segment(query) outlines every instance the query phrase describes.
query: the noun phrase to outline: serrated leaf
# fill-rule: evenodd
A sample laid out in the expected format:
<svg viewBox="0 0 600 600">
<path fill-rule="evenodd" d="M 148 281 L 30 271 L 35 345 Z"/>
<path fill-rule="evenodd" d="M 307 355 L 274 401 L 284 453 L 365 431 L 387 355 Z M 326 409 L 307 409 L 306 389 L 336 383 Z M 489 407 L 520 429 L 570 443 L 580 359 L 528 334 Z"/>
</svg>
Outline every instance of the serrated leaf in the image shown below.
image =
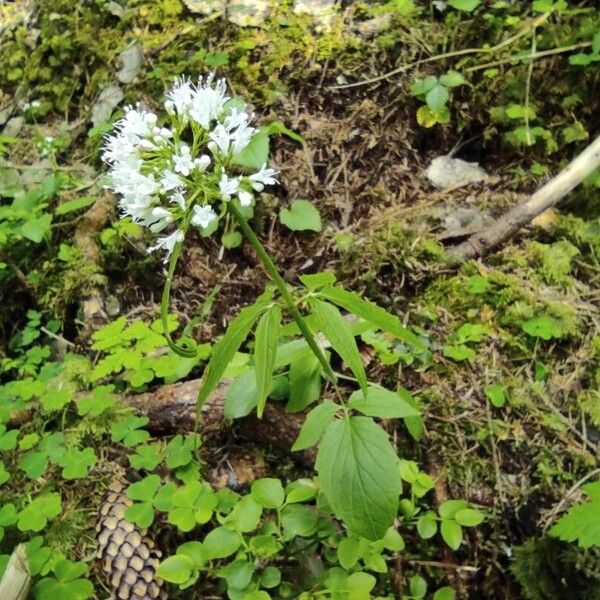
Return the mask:
<svg viewBox="0 0 600 600">
<path fill-rule="evenodd" d="M 323 289 L 321 293 L 324 297 L 358 317 L 363 319 L 401 340 L 411 345 L 420 351 L 426 350 L 422 341 L 405 327 L 397 316 L 393 315 L 376 304 L 362 298 L 356 293 L 347 291 L 340 287 L 335 287 L 331 286 Z"/>
<path fill-rule="evenodd" d="M 198 394 L 197 403 L 199 408 L 203 405 L 211 392 L 219 382 L 228 365 L 247 336 L 256 320 L 266 307 L 264 303 L 258 303 L 242 309 L 238 315 L 230 324 L 224 336 L 214 346 L 210 361 L 204 373 L 202 386 Z"/>
<path fill-rule="evenodd" d="M 329 425 L 319 446 L 316 464 L 322 491 L 336 516 L 342 519 L 351 532 L 373 540 L 382 538 L 393 522 L 398 510 L 401 481 L 397 467 L 398 459 L 386 433 L 369 417 L 350 417 L 334 421 Z"/>
<path fill-rule="evenodd" d="M 340 407 L 327 399 L 309 412 L 302 426 L 297 439 L 292 447 L 292 451 L 299 451 L 316 445 L 319 441 L 330 424 Z"/>
<path fill-rule="evenodd" d="M 401 392 L 395 392 L 376 386 L 368 386 L 366 395 L 360 390 L 355 391 L 350 397 L 348 403 L 349 407 L 360 412 L 365 415 L 382 418 L 397 418 L 416 417 L 420 416 L 419 411 L 411 404 L 404 399 L 402 394 L 409 394 L 405 391 Z"/>
<path fill-rule="evenodd" d="M 272 380 L 281 322 L 281 310 L 279 305 L 275 304 L 268 309 L 261 317 L 258 323 L 255 336 L 254 365 L 256 375 L 257 401 L 257 414 L 260 419 L 263 413 L 267 397 L 272 387 Z"/>
<path fill-rule="evenodd" d="M 550 530 L 549 534 L 562 540 L 568 542 L 576 542 L 582 548 L 589 548 L 593 546 L 600 546 L 600 500 L 596 498 L 593 500 L 573 507 L 564 515 L 559 520 Z"/>
<path fill-rule="evenodd" d="M 366 392 L 367 386 L 367 381 L 364 368 L 353 333 L 347 320 L 343 318 L 338 309 L 334 306 L 325 302 L 312 297 L 309 302 L 316 320 L 318 328 L 322 331 L 330 342 L 333 348 L 345 362 L 352 371 L 357 379 L 362 389 Z"/>
</svg>

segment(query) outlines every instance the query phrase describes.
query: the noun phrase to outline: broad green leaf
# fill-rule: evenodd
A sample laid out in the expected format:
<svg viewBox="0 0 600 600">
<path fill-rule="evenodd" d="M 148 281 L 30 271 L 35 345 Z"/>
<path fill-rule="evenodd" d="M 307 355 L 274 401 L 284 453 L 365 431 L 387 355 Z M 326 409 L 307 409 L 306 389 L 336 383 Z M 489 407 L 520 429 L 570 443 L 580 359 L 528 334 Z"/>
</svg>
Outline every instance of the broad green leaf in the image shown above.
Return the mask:
<svg viewBox="0 0 600 600">
<path fill-rule="evenodd" d="M 490 401 L 493 406 L 500 408 L 504 405 L 506 400 L 504 390 L 502 386 L 495 384 L 484 387 L 485 394 Z"/>
<path fill-rule="evenodd" d="M 481 4 L 481 0 L 448 0 L 448 5 L 458 10 L 469 12 L 473 11 Z"/>
<path fill-rule="evenodd" d="M 40 243 L 46 235 L 50 233 L 51 229 L 52 215 L 46 213 L 37 218 L 33 218 L 25 222 L 21 227 L 21 234 L 28 239 L 36 243 Z"/>
<path fill-rule="evenodd" d="M 563 333 L 561 326 L 556 320 L 550 317 L 544 315 L 527 321 L 522 326 L 523 331 L 532 337 L 536 337 L 545 340 L 562 337 Z"/>
<path fill-rule="evenodd" d="M 269 136 L 266 130 L 262 128 L 252 138 L 250 142 L 241 152 L 234 156 L 233 160 L 235 164 L 255 170 L 259 170 L 268 161 L 270 149 Z"/>
<path fill-rule="evenodd" d="M 456 550 L 459 548 L 462 541 L 462 528 L 455 520 L 442 520 L 440 530 L 442 537 L 446 543 L 451 549 Z"/>
<path fill-rule="evenodd" d="M 317 516 L 312 508 L 299 504 L 293 504 L 283 508 L 281 512 L 281 523 L 284 530 L 284 539 L 289 540 L 297 536 L 308 537 L 315 533 L 317 525 Z"/>
<path fill-rule="evenodd" d="M 295 200 L 291 203 L 289 208 L 285 208 L 280 211 L 279 219 L 282 224 L 294 231 L 300 231 L 309 230 L 319 232 L 322 230 L 322 226 L 321 217 L 318 211 L 310 201 L 306 200 Z"/>
<path fill-rule="evenodd" d="M 449 344 L 444 346 L 443 351 L 443 355 L 456 361 L 460 361 L 473 359 L 477 355 L 475 351 L 471 348 L 465 345 L 461 344 L 455 345 Z"/>
<path fill-rule="evenodd" d="M 382 538 L 395 519 L 398 509 L 401 481 L 397 465 L 398 459 L 386 433 L 369 417 L 350 417 L 336 420 L 329 425 L 319 446 L 316 463 L 322 490 L 326 496 L 328 502 L 336 516 L 342 519 L 351 532 L 373 540 Z"/>
<path fill-rule="evenodd" d="M 190 579 L 194 566 L 192 559 L 185 555 L 176 555 L 167 558 L 161 562 L 155 574 L 162 579 L 171 583 L 178 584 L 182 584 Z"/>
<path fill-rule="evenodd" d="M 439 111 L 446 106 L 446 104 L 449 98 L 449 95 L 447 87 L 443 85 L 438 83 L 426 94 L 426 101 L 427 105 L 434 113 Z"/>
<path fill-rule="evenodd" d="M 299 278 L 306 288 L 312 291 L 314 291 L 324 287 L 335 283 L 336 277 L 334 273 L 329 271 L 319 272 L 321 273 L 300 275 Z"/>
<path fill-rule="evenodd" d="M 266 307 L 264 303 L 258 303 L 242 309 L 239 314 L 230 324 L 224 336 L 214 346 L 210 361 L 204 373 L 202 386 L 197 399 L 198 409 L 203 405 L 211 392 L 219 382 L 225 370 L 251 329 L 256 320 Z"/>
<path fill-rule="evenodd" d="M 456 594 L 453 588 L 447 586 L 437 590 L 434 594 L 432 600 L 455 600 Z"/>
<path fill-rule="evenodd" d="M 258 527 L 262 513 L 262 506 L 250 495 L 241 498 L 228 517 L 228 521 L 233 525 L 236 530 L 242 533 L 247 533 L 252 531 Z"/>
<path fill-rule="evenodd" d="M 417 522 L 417 529 L 419 536 L 423 539 L 429 539 L 434 536 L 437 532 L 437 520 L 435 515 L 432 511 L 428 511 L 419 518 Z"/>
<path fill-rule="evenodd" d="M 364 368 L 353 333 L 347 320 L 343 317 L 338 309 L 334 306 L 325 302 L 312 297 L 309 302 L 317 323 L 318 328 L 322 331 L 330 342 L 333 348 L 351 369 L 358 381 L 362 389 L 366 392 L 367 386 L 367 381 Z"/>
<path fill-rule="evenodd" d="M 260 586 L 269 589 L 277 587 L 281 581 L 281 572 L 277 567 L 270 566 L 265 568 L 260 577 Z"/>
<path fill-rule="evenodd" d="M 134 483 L 130 484 L 126 491 L 127 497 L 133 500 L 144 501 L 151 501 L 160 486 L 161 481 L 159 475 L 153 474 L 147 476 L 141 480 Z"/>
<path fill-rule="evenodd" d="M 81 450 L 74 448 L 69 449 L 62 457 L 60 464 L 63 468 L 62 473 L 62 477 L 67 480 L 72 479 L 78 479 L 86 476 L 91 468 L 96 464 L 97 458 L 93 449 L 88 447 Z"/>
<path fill-rule="evenodd" d="M 321 364 L 317 358 L 310 349 L 306 349 L 298 358 L 291 363 L 289 372 L 290 390 L 290 399 L 285 409 L 289 412 L 298 412 L 303 410 L 319 398 L 321 390 Z"/>
<path fill-rule="evenodd" d="M 452 70 L 447 73 L 443 75 L 439 78 L 440 83 L 449 88 L 451 88 L 466 84 L 467 82 L 464 77 L 461 73 L 453 70 Z"/>
<path fill-rule="evenodd" d="M 261 317 L 258 323 L 255 336 L 254 365 L 256 376 L 257 400 L 257 414 L 260 419 L 263 413 L 267 397 L 272 387 L 272 379 L 281 322 L 281 310 L 279 305 L 275 304 L 268 309 Z"/>
<path fill-rule="evenodd" d="M 382 418 L 395 418 L 416 417 L 420 416 L 419 411 L 402 397 L 409 392 L 404 391 L 393 392 L 383 388 L 375 386 L 368 386 L 366 396 L 361 389 L 356 391 L 349 398 L 348 406 L 354 410 L 360 411 L 364 415 Z"/>
<path fill-rule="evenodd" d="M 253 367 L 249 367 L 241 374 L 237 376 L 227 388 L 225 395 L 224 416 L 231 420 L 244 417 L 251 413 L 257 404 L 257 394 L 256 375 Z"/>
<path fill-rule="evenodd" d="M 240 534 L 221 526 L 214 529 L 209 532 L 204 539 L 203 544 L 203 548 L 206 559 L 209 560 L 228 557 L 236 552 L 242 543 L 242 538 Z"/>
<path fill-rule="evenodd" d="M 145 445 L 141 445 L 136 448 L 136 453 L 129 456 L 129 461 L 132 467 L 138 470 L 143 469 L 147 471 L 151 471 L 155 469 L 162 460 L 161 448 L 159 444 L 147 444 Z"/>
<path fill-rule="evenodd" d="M 306 145 L 306 140 L 300 135 L 286 126 L 281 121 L 276 121 L 271 123 L 263 128 L 269 135 L 273 135 L 282 134 L 299 143 L 304 146 Z"/>
<path fill-rule="evenodd" d="M 125 509 L 125 518 L 129 521 L 144 529 L 145 529 L 151 526 L 154 520 L 154 509 L 151 502 L 143 502 L 139 503 L 135 503 Z"/>
<path fill-rule="evenodd" d="M 46 525 L 49 520 L 54 518 L 60 514 L 61 510 L 61 496 L 57 493 L 49 493 L 36 498 L 19 513 L 17 526 L 20 531 L 32 531 L 37 532 L 42 530 Z"/>
<path fill-rule="evenodd" d="M 465 509 L 461 509 L 455 513 L 454 518 L 459 525 L 467 527 L 473 527 L 479 525 L 484 519 L 484 515 L 480 512 L 474 509 L 467 508 Z"/>
<path fill-rule="evenodd" d="M 95 591 L 92 583 L 85 579 L 76 579 L 72 581 L 65 582 L 59 581 L 53 578 L 44 578 L 37 583 L 33 589 L 33 594 L 36 600 L 55 600 L 59 599 L 80 600 L 85 600 L 91 597 Z"/>
<path fill-rule="evenodd" d="M 200 569 L 205 565 L 205 561 L 202 543 L 197 541 L 191 541 L 180 545 L 177 549 L 176 554 L 189 557 L 192 561 L 195 569 Z"/>
<path fill-rule="evenodd" d="M 424 598 L 427 591 L 427 583 L 423 577 L 416 575 L 411 577 L 409 581 L 409 586 L 410 594 L 412 598 L 419 599 Z"/>
<path fill-rule="evenodd" d="M 351 569 L 356 564 L 362 553 L 359 539 L 354 537 L 349 537 L 341 540 L 337 548 L 337 557 L 340 564 L 344 569 Z"/>
<path fill-rule="evenodd" d="M 252 564 L 245 560 L 235 560 L 219 572 L 226 580 L 228 587 L 233 588 L 237 590 L 241 590 L 247 587 L 251 580 L 254 572 L 254 568 Z"/>
<path fill-rule="evenodd" d="M 419 351 L 426 350 L 422 341 L 405 327 L 397 316 L 393 315 L 376 304 L 362 298 L 358 294 L 345 290 L 340 287 L 335 287 L 331 286 L 323 289 L 321 293 L 324 297 L 333 302 L 347 311 L 363 319 L 376 326 L 384 331 L 409 344 Z"/>
<path fill-rule="evenodd" d="M 439 508 L 438 511 L 440 515 L 443 519 L 449 519 L 453 518 L 458 511 L 466 508 L 469 506 L 465 500 L 447 500 L 442 503 Z"/>
<path fill-rule="evenodd" d="M 297 439 L 292 447 L 292 451 L 297 451 L 306 449 L 316 445 L 319 441 L 330 424 L 340 407 L 328 399 L 311 410 L 308 414 L 302 426 Z"/>
<path fill-rule="evenodd" d="M 273 509 L 278 508 L 283 504 L 285 497 L 285 493 L 280 480 L 272 478 L 262 478 L 253 482 L 251 488 L 251 493 L 254 500 L 264 507 Z"/>
</svg>

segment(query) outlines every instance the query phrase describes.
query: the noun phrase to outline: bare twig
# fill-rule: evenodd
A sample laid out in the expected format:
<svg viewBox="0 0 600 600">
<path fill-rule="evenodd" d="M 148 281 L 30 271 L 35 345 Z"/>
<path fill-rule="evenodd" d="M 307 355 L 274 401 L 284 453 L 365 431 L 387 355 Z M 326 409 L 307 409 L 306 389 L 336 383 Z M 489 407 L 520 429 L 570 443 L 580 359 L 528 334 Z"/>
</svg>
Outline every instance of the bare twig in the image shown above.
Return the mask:
<svg viewBox="0 0 600 600">
<path fill-rule="evenodd" d="M 600 166 L 600 135 L 576 158 L 562 171 L 531 196 L 528 201 L 516 207 L 488 228 L 475 234 L 451 251 L 451 255 L 458 260 L 466 260 L 482 256 L 495 248 L 500 244 L 515 235 L 517 231 L 547 209 L 555 205 L 576 187 L 591 173 Z"/>
</svg>

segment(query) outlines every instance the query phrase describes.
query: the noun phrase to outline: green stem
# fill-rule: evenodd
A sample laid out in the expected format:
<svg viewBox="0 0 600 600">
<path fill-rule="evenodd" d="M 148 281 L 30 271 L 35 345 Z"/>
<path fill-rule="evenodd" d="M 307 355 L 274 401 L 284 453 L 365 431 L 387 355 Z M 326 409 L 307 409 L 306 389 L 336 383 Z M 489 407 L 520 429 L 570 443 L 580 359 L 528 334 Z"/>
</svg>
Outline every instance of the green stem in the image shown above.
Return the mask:
<svg viewBox="0 0 600 600">
<path fill-rule="evenodd" d="M 294 320 L 312 351 L 321 364 L 328 379 L 334 383 L 337 381 L 336 377 L 323 352 L 317 343 L 305 320 L 300 313 L 289 290 L 288 286 L 279 273 L 274 263 L 264 247 L 238 208 L 233 200 L 228 203 L 228 209 L 235 219 L 244 234 L 256 251 L 268 274 L 275 284 L 280 292 Z"/>
<path fill-rule="evenodd" d="M 183 243 L 179 242 L 175 247 L 170 258 L 167 276 L 164 286 L 161 301 L 161 317 L 163 328 L 163 333 L 171 350 L 182 357 L 193 358 L 197 356 L 197 351 L 195 347 L 188 343 L 184 342 L 184 345 L 177 345 L 171 338 L 168 327 L 168 312 L 170 300 L 170 295 L 171 285 L 176 265 L 182 249 Z"/>
</svg>

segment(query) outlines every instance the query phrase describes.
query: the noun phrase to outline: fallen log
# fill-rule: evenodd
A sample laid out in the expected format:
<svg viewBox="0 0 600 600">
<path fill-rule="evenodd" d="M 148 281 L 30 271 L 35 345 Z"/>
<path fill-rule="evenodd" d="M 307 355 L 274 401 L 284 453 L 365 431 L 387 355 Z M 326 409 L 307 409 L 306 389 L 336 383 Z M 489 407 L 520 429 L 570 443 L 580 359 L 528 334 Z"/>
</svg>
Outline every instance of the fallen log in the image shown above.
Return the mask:
<svg viewBox="0 0 600 600">
<path fill-rule="evenodd" d="M 538 190 L 523 204 L 517 206 L 490 226 L 472 235 L 469 239 L 450 251 L 450 256 L 458 260 L 466 260 L 483 256 L 516 234 L 520 228 L 528 224 L 537 216 L 549 208 L 554 206 L 576 187 L 591 173 L 600 166 L 600 135 L 578 156 L 562 171 Z"/>
<path fill-rule="evenodd" d="M 223 380 L 211 394 L 202 408 L 199 423 L 199 432 L 213 431 L 234 424 L 237 433 L 246 439 L 267 444 L 289 453 L 297 437 L 304 419 L 303 413 L 286 413 L 281 405 L 273 402 L 267 403 L 263 416 L 260 420 L 254 413 L 236 420 L 233 424 L 224 416 L 225 394 L 232 380 Z M 140 414 L 149 418 L 148 428 L 155 434 L 169 434 L 195 431 L 196 424 L 196 399 L 203 379 L 195 379 L 184 382 L 162 386 L 155 391 L 141 394 L 124 396 L 122 401 Z M 316 454 L 313 448 L 305 451 L 291 453 L 292 458 L 304 466 L 313 467 Z"/>
</svg>

